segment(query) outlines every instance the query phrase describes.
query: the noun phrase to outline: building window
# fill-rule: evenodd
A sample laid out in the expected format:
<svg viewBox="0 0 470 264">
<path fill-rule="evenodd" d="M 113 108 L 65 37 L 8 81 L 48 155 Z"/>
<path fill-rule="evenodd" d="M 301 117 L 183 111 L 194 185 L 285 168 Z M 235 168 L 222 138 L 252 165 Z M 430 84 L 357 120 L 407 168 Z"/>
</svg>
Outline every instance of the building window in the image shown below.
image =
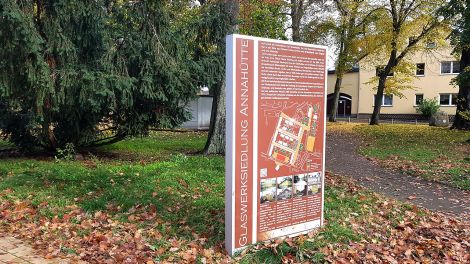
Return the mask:
<svg viewBox="0 0 470 264">
<path fill-rule="evenodd" d="M 416 75 L 419 76 L 424 76 L 425 74 L 425 63 L 419 63 L 417 64 L 416 65 Z"/>
<path fill-rule="evenodd" d="M 441 62 L 441 74 L 456 74 L 460 73 L 460 62 L 456 61 L 448 61 L 446 62 Z"/>
<path fill-rule="evenodd" d="M 392 106 L 393 104 L 393 95 L 383 95 L 382 100 L 382 106 Z M 374 95 L 374 106 L 375 104 L 376 96 L 378 95 Z"/>
<path fill-rule="evenodd" d="M 385 66 L 377 66 L 376 69 L 376 76 L 379 76 L 381 72 L 385 69 Z M 390 77 L 394 75 L 393 71 L 391 71 L 388 75 L 388 77 Z"/>
<path fill-rule="evenodd" d="M 426 47 L 430 49 L 434 48 L 438 47 L 437 46 L 436 42 L 428 42 L 427 44 L 426 42 Z"/>
<path fill-rule="evenodd" d="M 455 106 L 457 101 L 457 94 L 440 94 L 439 97 L 439 101 L 441 106 Z"/>
<path fill-rule="evenodd" d="M 421 105 L 422 102 L 424 98 L 424 95 L 422 94 L 416 94 L 415 97 L 415 106 Z"/>
<path fill-rule="evenodd" d="M 460 73 L 460 63 L 459 61 L 455 61 L 451 64 L 453 65 L 452 70 L 453 68 L 453 73 Z"/>
</svg>

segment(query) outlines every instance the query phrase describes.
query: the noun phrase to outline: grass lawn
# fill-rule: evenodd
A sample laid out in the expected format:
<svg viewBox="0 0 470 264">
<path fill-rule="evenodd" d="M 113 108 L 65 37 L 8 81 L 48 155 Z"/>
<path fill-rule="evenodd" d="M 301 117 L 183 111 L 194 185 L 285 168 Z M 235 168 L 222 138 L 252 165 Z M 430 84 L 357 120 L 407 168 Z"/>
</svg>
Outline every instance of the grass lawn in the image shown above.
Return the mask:
<svg viewBox="0 0 470 264">
<path fill-rule="evenodd" d="M 228 262 L 253 263 L 319 262 L 339 260 L 356 261 L 366 259 L 377 262 L 418 258 L 422 261 L 448 258 L 463 259 L 468 246 L 462 242 L 469 236 L 468 226 L 458 220 L 430 213 L 409 205 L 402 204 L 360 188 L 352 182 L 335 175 L 327 175 L 325 213 L 326 226 L 310 234 L 291 239 L 259 243 L 232 259 L 227 256 L 223 247 L 224 237 L 224 158 L 217 156 L 207 157 L 193 154 L 204 146 L 205 133 L 182 133 L 156 132 L 147 138 L 131 139 L 100 149 L 97 156 L 88 157 L 82 161 L 62 161 L 15 158 L 0 160 L 0 229 L 2 233 L 10 233 L 33 242 L 35 247 L 47 257 L 64 257 L 96 263 L 113 262 L 140 263 L 168 262 L 183 263 L 223 263 Z"/>
<path fill-rule="evenodd" d="M 389 125 L 371 126 L 363 124 L 346 124 L 330 124 L 329 131 L 342 131 L 359 135 L 364 141 L 360 150 L 361 154 L 377 159 L 380 163 L 386 166 L 403 171 L 409 174 L 432 180 L 443 182 L 465 190 L 470 190 L 470 143 L 466 142 L 470 139 L 470 132 L 452 130 L 424 125 Z"/>
<path fill-rule="evenodd" d="M 166 159 L 173 154 L 177 153 L 186 154 L 194 154 L 202 150 L 206 141 L 207 133 L 203 132 L 193 132 L 189 131 L 185 132 L 152 131 L 148 137 L 140 137 L 132 138 L 102 147 L 97 150 L 99 154 L 117 158 L 121 160 L 129 159 L 127 160 L 135 161 L 140 159 L 145 160 L 161 160 Z"/>
</svg>

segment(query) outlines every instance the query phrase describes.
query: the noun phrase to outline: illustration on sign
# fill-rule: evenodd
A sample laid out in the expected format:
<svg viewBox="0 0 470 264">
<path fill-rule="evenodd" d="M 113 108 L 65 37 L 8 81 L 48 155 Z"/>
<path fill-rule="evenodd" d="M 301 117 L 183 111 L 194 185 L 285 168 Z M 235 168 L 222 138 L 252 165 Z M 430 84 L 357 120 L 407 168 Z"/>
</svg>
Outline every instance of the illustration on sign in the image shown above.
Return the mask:
<svg viewBox="0 0 470 264">
<path fill-rule="evenodd" d="M 325 131 L 326 71 L 327 51 L 325 47 L 306 44 L 236 35 L 227 36 L 226 92 L 227 96 L 226 160 L 226 249 L 232 254 L 250 244 L 277 237 L 298 235 L 323 225 L 323 208 Z"/>
<path fill-rule="evenodd" d="M 293 118 L 282 112 L 280 115 L 274 135 L 273 135 L 269 151 L 269 156 L 276 162 L 276 170 L 279 170 L 280 166 L 288 165 L 295 166 L 296 162 L 303 151 L 310 152 L 314 152 L 314 147 L 316 131 L 316 126 L 318 118 L 318 110 L 319 106 L 318 104 L 313 107 L 309 106 L 308 109 L 308 114 L 299 121 L 300 119 Z M 303 140 L 305 134 L 305 142 Z"/>
</svg>

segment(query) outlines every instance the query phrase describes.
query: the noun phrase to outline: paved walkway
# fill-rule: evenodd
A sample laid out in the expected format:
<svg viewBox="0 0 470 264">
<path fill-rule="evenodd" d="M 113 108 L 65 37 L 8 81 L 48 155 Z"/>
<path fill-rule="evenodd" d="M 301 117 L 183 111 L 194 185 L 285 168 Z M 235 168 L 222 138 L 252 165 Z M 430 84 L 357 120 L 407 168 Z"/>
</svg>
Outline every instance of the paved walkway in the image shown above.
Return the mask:
<svg viewBox="0 0 470 264">
<path fill-rule="evenodd" d="M 38 264 L 56 264 L 69 263 L 68 261 L 62 260 L 51 259 L 51 260 L 40 257 L 36 254 L 34 250 L 30 245 L 19 240 L 13 237 L 7 237 L 0 237 L 0 263 L 19 264 L 31 263 Z"/>
<path fill-rule="evenodd" d="M 462 216 L 470 213 L 470 193 L 438 183 L 428 181 L 398 172 L 388 170 L 358 154 L 357 150 L 360 143 L 359 139 L 353 135 L 345 133 L 337 133 L 333 132 L 327 134 L 326 165 L 326 169 L 331 172 L 340 175 L 348 176 L 356 180 L 360 184 L 375 191 L 402 201 L 408 202 L 436 211 Z"/>
</svg>

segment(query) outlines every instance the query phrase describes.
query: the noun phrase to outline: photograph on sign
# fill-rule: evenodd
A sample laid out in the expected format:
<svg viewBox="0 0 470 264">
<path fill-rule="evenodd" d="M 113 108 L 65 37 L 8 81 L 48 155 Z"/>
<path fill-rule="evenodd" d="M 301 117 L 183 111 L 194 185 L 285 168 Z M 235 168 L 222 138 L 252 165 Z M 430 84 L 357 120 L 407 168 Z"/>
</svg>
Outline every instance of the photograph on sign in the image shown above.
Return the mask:
<svg viewBox="0 0 470 264">
<path fill-rule="evenodd" d="M 326 68 L 327 47 L 321 46 L 237 35 L 227 36 L 226 78 L 227 109 L 226 146 L 226 249 L 231 254 L 253 243 L 282 236 L 292 236 L 304 233 L 321 226 L 323 222 L 323 207 L 325 135 Z"/>
</svg>

